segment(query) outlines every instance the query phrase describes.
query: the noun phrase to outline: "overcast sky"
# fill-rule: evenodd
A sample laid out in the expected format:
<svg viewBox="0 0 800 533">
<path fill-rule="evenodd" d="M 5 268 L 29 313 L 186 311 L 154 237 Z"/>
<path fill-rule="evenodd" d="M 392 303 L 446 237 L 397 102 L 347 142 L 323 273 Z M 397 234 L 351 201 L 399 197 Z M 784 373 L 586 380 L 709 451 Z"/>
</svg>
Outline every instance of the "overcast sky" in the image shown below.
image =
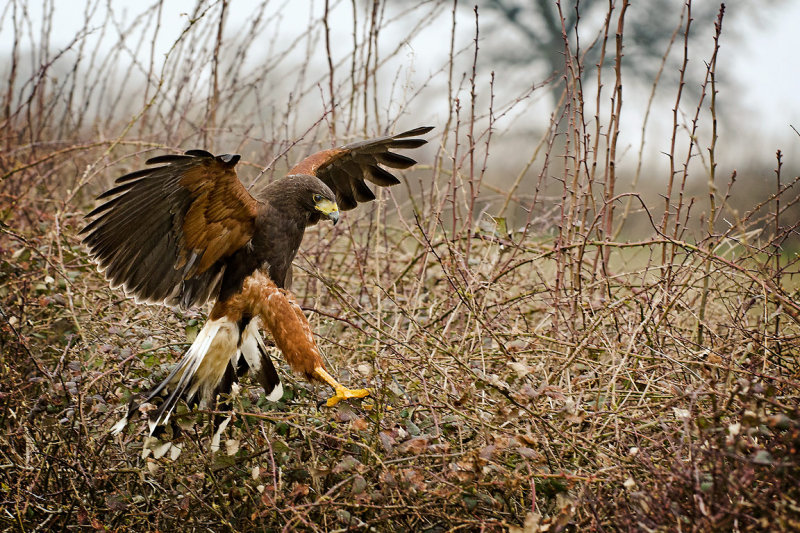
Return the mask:
<svg viewBox="0 0 800 533">
<path fill-rule="evenodd" d="M 730 7 L 723 36 L 719 68 L 733 84 L 720 87 L 720 102 L 729 108 L 721 108 L 726 117 L 720 142 L 731 154 L 754 149 L 771 155 L 779 147 L 791 158 L 800 153 L 800 138 L 790 129 L 791 124 L 800 130 L 800 108 L 798 96 L 800 89 L 800 67 L 796 54 L 800 47 L 800 0 L 760 9 L 757 23 L 746 16 L 730 17 Z M 83 24 L 82 3 L 77 1 L 57 1 L 57 23 L 52 30 L 53 48 L 63 47 Z M 191 9 L 195 2 L 171 0 L 164 5 L 164 25 L 158 47 L 163 54 L 185 26 L 185 13 Z M 428 46 L 423 43 L 412 43 L 414 70 L 426 75 L 426 69 L 434 68 L 446 59 L 446 47 Z M 281 5 L 284 10 L 296 10 L 297 16 L 284 17 L 280 29 L 288 35 L 302 31 L 307 25 L 310 4 L 318 11 L 323 4 L 297 1 Z M 641 114 L 640 104 L 646 97 L 627 93 L 623 113 L 627 113 L 628 137 L 624 140 L 632 145 L 638 142 L 635 124 Z M 249 15 L 246 2 L 234 0 L 231 5 L 226 27 L 230 32 L 244 26 Z M 334 11 L 332 21 L 334 36 L 338 30 L 344 35 L 352 31 L 349 3 L 343 3 Z M 659 150 L 658 141 L 671 123 L 671 117 L 655 115 L 647 141 L 656 154 Z M 10 30 L 10 9 L 7 4 L 0 13 L 4 16 L 0 30 L 0 52 L 6 54 L 11 48 L 13 34 Z M 120 12 L 127 9 L 129 18 L 150 5 L 137 0 L 112 0 L 113 9 Z M 34 24 L 41 18 L 41 2 L 33 1 L 26 5 Z M 442 12 L 442 25 L 449 29 L 449 14 L 446 10 Z M 464 39 L 471 39 L 471 28 L 464 24 Z M 424 31 L 420 39 L 431 38 L 431 29 Z M 175 21 L 171 28 L 167 21 Z M 694 54 L 695 61 L 702 54 Z M 710 33 L 710 29 L 698 29 Z"/>
<path fill-rule="evenodd" d="M 732 136 L 740 136 L 736 129 L 752 129 L 754 142 L 762 149 L 773 151 L 780 147 L 787 153 L 799 155 L 800 138 L 790 129 L 791 124 L 800 131 L 800 63 L 797 52 L 800 48 L 800 32 L 797 27 L 800 20 L 800 2 L 793 0 L 776 7 L 763 8 L 757 24 L 745 16 L 734 20 L 735 34 L 723 41 L 721 66 L 735 82 L 736 97 L 735 101 L 741 112 L 737 111 L 733 121 L 737 127 L 730 130 Z"/>
</svg>

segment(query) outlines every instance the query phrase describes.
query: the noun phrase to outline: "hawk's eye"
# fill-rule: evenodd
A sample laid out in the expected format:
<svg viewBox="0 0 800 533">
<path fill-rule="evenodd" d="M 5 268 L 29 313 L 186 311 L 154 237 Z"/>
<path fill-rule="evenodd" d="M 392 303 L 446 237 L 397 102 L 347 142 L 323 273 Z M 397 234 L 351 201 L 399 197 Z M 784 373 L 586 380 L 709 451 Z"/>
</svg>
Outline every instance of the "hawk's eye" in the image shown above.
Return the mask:
<svg viewBox="0 0 800 533">
<path fill-rule="evenodd" d="M 315 203 L 318 203 L 322 201 L 323 199 L 322 195 L 318 194 L 314 194 L 313 199 Z"/>
</svg>

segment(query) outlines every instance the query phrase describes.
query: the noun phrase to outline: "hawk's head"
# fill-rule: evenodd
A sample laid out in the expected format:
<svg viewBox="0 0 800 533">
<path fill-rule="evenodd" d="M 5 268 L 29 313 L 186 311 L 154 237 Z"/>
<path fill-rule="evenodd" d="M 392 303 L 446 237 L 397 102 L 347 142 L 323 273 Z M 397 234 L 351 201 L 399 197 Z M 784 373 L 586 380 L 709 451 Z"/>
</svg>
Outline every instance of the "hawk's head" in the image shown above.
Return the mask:
<svg viewBox="0 0 800 533">
<path fill-rule="evenodd" d="M 296 217 L 307 218 L 307 226 L 314 225 L 323 218 L 329 218 L 335 225 L 338 221 L 340 214 L 335 195 L 331 189 L 317 177 L 304 174 L 298 174 L 284 177 L 269 184 L 264 190 L 265 198 L 271 204 L 282 209 Z"/>
</svg>

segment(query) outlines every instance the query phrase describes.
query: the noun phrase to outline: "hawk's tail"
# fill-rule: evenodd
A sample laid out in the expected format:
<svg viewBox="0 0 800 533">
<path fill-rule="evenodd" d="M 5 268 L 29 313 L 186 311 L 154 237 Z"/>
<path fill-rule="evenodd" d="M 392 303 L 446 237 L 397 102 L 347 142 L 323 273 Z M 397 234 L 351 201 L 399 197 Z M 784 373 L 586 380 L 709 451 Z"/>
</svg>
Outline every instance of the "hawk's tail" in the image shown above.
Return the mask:
<svg viewBox="0 0 800 533">
<path fill-rule="evenodd" d="M 239 350 L 244 359 L 246 366 L 245 371 L 249 367 L 258 381 L 264 389 L 268 401 L 279 401 L 283 395 L 283 388 L 278 374 L 268 353 L 267 348 L 259 331 L 259 319 L 252 319 L 244 329 L 239 346 Z M 242 366 L 241 360 L 238 365 Z"/>
<path fill-rule="evenodd" d="M 151 437 L 158 426 L 166 425 L 178 401 L 183 398 L 187 403 L 199 403 L 201 407 L 213 406 L 218 394 L 231 392 L 232 384 L 249 368 L 253 369 L 269 400 L 276 401 L 283 395 L 281 383 L 259 331 L 256 321 L 250 321 L 242 331 L 239 324 L 225 316 L 206 323 L 184 356 L 163 381 L 151 391 L 143 403 L 148 402 L 159 396 L 166 396 L 157 411 L 150 417 L 149 426 Z M 131 403 L 126 415 L 111 428 L 112 435 L 121 432 L 127 424 L 130 415 L 138 409 L 139 404 Z"/>
</svg>

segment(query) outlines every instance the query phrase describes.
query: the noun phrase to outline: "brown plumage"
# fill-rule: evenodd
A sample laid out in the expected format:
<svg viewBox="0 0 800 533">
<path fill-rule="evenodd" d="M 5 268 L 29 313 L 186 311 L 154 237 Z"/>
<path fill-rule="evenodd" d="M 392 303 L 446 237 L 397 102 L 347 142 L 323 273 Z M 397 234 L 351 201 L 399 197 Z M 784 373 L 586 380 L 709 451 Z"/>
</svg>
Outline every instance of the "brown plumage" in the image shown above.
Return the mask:
<svg viewBox="0 0 800 533">
<path fill-rule="evenodd" d="M 376 198 L 365 181 L 386 187 L 400 182 L 381 166 L 405 170 L 416 162 L 390 150 L 421 147 L 427 141 L 413 137 L 427 133 L 433 128 L 423 127 L 392 136 L 357 142 L 311 155 L 295 166 L 285 177 L 271 182 L 254 198 L 244 187 L 234 171 L 239 155 L 216 156 L 201 150 L 152 158 L 147 164 L 159 165 L 117 178 L 116 186 L 98 197 L 105 201 L 87 216 L 95 219 L 82 230 L 89 251 L 113 287 L 120 287 L 138 301 L 190 308 L 215 300 L 209 319 L 182 360 L 145 401 L 161 396 L 165 398 L 151 423 L 151 430 L 166 422 L 178 399 L 210 404 L 219 393 L 228 392 L 239 375 L 252 369 L 270 399 L 279 399 L 282 392 L 279 379 L 259 332 L 259 325 L 268 329 L 292 368 L 307 377 L 329 383 L 337 392 L 328 402 L 329 406 L 345 398 L 366 396 L 367 390 L 352 391 L 341 386 L 326 372 L 306 318 L 287 291 L 291 284 L 291 265 L 307 227 L 327 217 L 336 223 L 340 212 Z M 122 430 L 128 417 L 114 428 Z"/>
</svg>

